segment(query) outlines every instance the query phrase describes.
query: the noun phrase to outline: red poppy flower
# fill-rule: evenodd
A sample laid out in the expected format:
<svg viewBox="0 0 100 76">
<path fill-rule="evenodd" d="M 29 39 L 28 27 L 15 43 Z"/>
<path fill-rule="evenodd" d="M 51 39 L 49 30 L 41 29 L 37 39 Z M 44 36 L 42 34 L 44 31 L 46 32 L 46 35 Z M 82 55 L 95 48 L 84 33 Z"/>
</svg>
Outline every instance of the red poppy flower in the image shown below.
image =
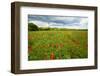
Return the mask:
<svg viewBox="0 0 100 76">
<path fill-rule="evenodd" d="M 50 56 L 50 59 L 55 59 L 55 56 L 53 52 L 52 52 Z"/>
</svg>

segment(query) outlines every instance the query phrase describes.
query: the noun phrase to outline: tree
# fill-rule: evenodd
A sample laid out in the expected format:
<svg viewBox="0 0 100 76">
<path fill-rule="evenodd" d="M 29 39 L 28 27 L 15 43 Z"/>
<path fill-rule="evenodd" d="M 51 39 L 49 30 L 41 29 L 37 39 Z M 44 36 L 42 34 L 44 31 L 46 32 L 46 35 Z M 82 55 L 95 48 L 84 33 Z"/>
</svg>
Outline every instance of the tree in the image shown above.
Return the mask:
<svg viewBox="0 0 100 76">
<path fill-rule="evenodd" d="M 33 23 L 28 23 L 28 31 L 38 31 L 39 30 L 37 25 Z"/>
</svg>

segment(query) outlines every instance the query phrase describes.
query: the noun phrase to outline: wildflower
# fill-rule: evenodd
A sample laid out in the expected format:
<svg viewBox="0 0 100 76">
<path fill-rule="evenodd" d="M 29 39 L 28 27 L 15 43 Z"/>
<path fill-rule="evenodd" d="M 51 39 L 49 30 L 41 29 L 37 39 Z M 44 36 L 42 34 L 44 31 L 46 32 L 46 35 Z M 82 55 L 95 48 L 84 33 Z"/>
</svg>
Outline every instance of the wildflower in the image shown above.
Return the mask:
<svg viewBox="0 0 100 76">
<path fill-rule="evenodd" d="M 52 52 L 50 56 L 50 59 L 55 59 L 54 53 Z"/>
</svg>

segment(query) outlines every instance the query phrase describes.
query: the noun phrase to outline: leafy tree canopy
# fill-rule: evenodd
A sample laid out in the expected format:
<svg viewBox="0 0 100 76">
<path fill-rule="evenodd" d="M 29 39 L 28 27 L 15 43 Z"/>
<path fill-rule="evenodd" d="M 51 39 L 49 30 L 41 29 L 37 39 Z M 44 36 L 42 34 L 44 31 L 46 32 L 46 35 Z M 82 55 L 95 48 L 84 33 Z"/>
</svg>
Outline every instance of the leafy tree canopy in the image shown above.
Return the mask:
<svg viewBox="0 0 100 76">
<path fill-rule="evenodd" d="M 39 30 L 37 25 L 33 23 L 28 23 L 28 30 L 31 31 L 38 31 Z"/>
</svg>

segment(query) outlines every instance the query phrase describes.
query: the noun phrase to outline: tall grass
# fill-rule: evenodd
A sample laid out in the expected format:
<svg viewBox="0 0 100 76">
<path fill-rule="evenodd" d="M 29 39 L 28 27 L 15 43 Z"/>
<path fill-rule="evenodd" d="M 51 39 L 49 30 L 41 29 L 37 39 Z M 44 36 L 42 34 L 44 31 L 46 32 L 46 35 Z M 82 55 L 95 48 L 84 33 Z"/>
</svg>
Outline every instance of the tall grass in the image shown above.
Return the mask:
<svg viewBox="0 0 100 76">
<path fill-rule="evenodd" d="M 41 30 L 43 31 L 29 31 L 28 34 L 28 59 L 31 60 L 43 60 L 58 59 L 68 59 L 87 58 L 88 56 L 88 45 L 87 43 L 88 41 L 87 38 L 88 40 L 87 35 L 87 30 L 66 30 L 68 31 L 62 30 L 64 31 L 60 30 L 59 31 L 53 30 L 49 31 L 45 31 Z"/>
</svg>

